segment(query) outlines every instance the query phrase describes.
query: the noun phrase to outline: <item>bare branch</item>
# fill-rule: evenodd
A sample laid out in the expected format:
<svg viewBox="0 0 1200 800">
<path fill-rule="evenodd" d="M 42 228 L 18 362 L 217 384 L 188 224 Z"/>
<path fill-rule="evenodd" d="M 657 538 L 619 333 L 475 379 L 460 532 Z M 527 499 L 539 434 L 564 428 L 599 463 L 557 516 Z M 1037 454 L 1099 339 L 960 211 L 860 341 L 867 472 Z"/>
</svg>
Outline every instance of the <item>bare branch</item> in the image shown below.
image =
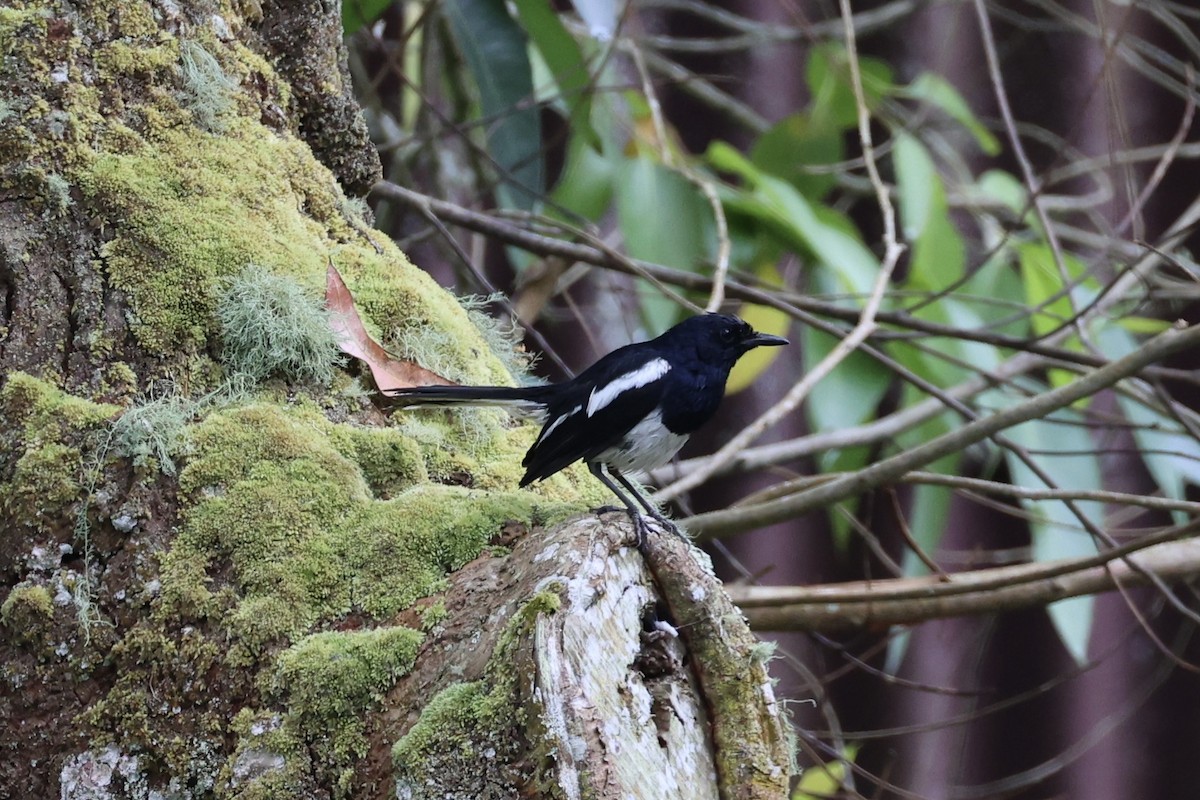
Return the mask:
<svg viewBox="0 0 1200 800">
<path fill-rule="evenodd" d="M 1092 558 L 1007 566 L 953 574 L 949 579 L 933 576 L 805 587 L 730 586 L 726 588 L 756 630 L 794 630 L 832 632 L 915 624 L 926 620 L 1041 606 L 1067 598 L 1148 583 L 1146 573 L 1165 581 L 1190 579 L 1200 575 L 1200 539 L 1172 541 L 1200 528 L 1200 522 L 1193 521 L 1160 537 L 1152 537 L 1157 543 L 1146 546 L 1140 544 Z"/>
<path fill-rule="evenodd" d="M 1095 393 L 1137 373 L 1147 365 L 1200 342 L 1200 326 L 1184 327 L 1169 330 L 1149 341 L 1139 350 L 1083 376 L 1068 384 L 973 422 L 905 452 L 870 465 L 857 472 L 813 488 L 794 496 L 761 504 L 752 508 L 739 508 L 697 515 L 687 520 L 688 531 L 703 538 L 749 529 L 794 517 L 851 497 L 898 479 L 903 474 L 1022 422 L 1041 417 Z"/>
</svg>

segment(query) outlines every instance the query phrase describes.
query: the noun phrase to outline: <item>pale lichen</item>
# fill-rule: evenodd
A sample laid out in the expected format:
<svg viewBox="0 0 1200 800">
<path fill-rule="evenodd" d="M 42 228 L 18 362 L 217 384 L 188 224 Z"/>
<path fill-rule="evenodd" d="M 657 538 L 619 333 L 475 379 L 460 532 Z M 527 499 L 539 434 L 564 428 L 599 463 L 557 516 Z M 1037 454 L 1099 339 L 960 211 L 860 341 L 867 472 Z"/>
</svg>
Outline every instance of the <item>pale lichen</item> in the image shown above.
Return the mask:
<svg viewBox="0 0 1200 800">
<path fill-rule="evenodd" d="M 216 310 L 221 330 L 221 359 L 229 368 L 253 381 L 262 381 L 273 374 L 297 381 L 313 381 L 323 386 L 332 383 L 335 364 L 339 361 L 339 341 L 332 328 L 330 313 L 319 298 L 289 277 L 274 274 L 257 265 L 248 265 L 223 287 Z"/>
</svg>

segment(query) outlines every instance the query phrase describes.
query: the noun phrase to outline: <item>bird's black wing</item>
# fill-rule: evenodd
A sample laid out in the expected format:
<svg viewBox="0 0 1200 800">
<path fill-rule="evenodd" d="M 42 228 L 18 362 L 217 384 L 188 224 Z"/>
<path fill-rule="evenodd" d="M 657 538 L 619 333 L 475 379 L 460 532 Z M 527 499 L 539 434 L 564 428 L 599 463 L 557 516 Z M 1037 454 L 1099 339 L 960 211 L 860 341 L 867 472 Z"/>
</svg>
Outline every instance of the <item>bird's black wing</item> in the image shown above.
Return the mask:
<svg viewBox="0 0 1200 800">
<path fill-rule="evenodd" d="M 549 409 L 543 429 L 523 460 L 526 471 L 520 486 L 546 478 L 576 461 L 590 459 L 618 444 L 637 425 L 660 408 L 670 367 L 663 358 L 646 359 L 639 353 L 636 360 L 628 358 L 606 359 L 595 366 L 605 368 L 594 373 L 590 370 L 578 376 L 567 391 L 557 398 Z"/>
</svg>

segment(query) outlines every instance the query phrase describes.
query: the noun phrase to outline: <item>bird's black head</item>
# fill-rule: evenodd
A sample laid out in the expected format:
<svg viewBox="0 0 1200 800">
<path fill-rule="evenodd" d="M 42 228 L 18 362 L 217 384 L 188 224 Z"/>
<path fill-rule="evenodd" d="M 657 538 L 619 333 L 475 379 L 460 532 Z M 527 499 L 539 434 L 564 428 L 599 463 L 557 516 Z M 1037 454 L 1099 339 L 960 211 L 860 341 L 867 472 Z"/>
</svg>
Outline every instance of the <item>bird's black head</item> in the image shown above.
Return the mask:
<svg viewBox="0 0 1200 800">
<path fill-rule="evenodd" d="M 662 336 L 663 340 L 669 340 L 672 346 L 693 349 L 702 360 L 714 366 L 725 366 L 728 370 L 746 352 L 759 346 L 779 346 L 788 344 L 788 340 L 781 337 L 756 332 L 749 324 L 733 316 L 709 313 L 692 317 L 678 324 Z"/>
</svg>

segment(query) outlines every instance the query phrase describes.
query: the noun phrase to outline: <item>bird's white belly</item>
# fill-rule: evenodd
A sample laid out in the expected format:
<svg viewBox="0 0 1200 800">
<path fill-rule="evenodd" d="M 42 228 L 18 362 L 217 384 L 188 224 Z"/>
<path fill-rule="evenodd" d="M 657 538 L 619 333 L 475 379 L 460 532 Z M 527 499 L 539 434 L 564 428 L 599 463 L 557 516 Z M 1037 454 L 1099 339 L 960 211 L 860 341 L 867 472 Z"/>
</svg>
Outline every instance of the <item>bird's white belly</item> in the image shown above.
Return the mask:
<svg viewBox="0 0 1200 800">
<path fill-rule="evenodd" d="M 610 466 L 621 473 L 651 470 L 666 463 L 682 448 L 688 439 L 688 435 L 672 433 L 663 423 L 661 413 L 657 411 L 629 430 L 619 445 L 608 449 L 597 456 L 594 460 Z"/>
</svg>

